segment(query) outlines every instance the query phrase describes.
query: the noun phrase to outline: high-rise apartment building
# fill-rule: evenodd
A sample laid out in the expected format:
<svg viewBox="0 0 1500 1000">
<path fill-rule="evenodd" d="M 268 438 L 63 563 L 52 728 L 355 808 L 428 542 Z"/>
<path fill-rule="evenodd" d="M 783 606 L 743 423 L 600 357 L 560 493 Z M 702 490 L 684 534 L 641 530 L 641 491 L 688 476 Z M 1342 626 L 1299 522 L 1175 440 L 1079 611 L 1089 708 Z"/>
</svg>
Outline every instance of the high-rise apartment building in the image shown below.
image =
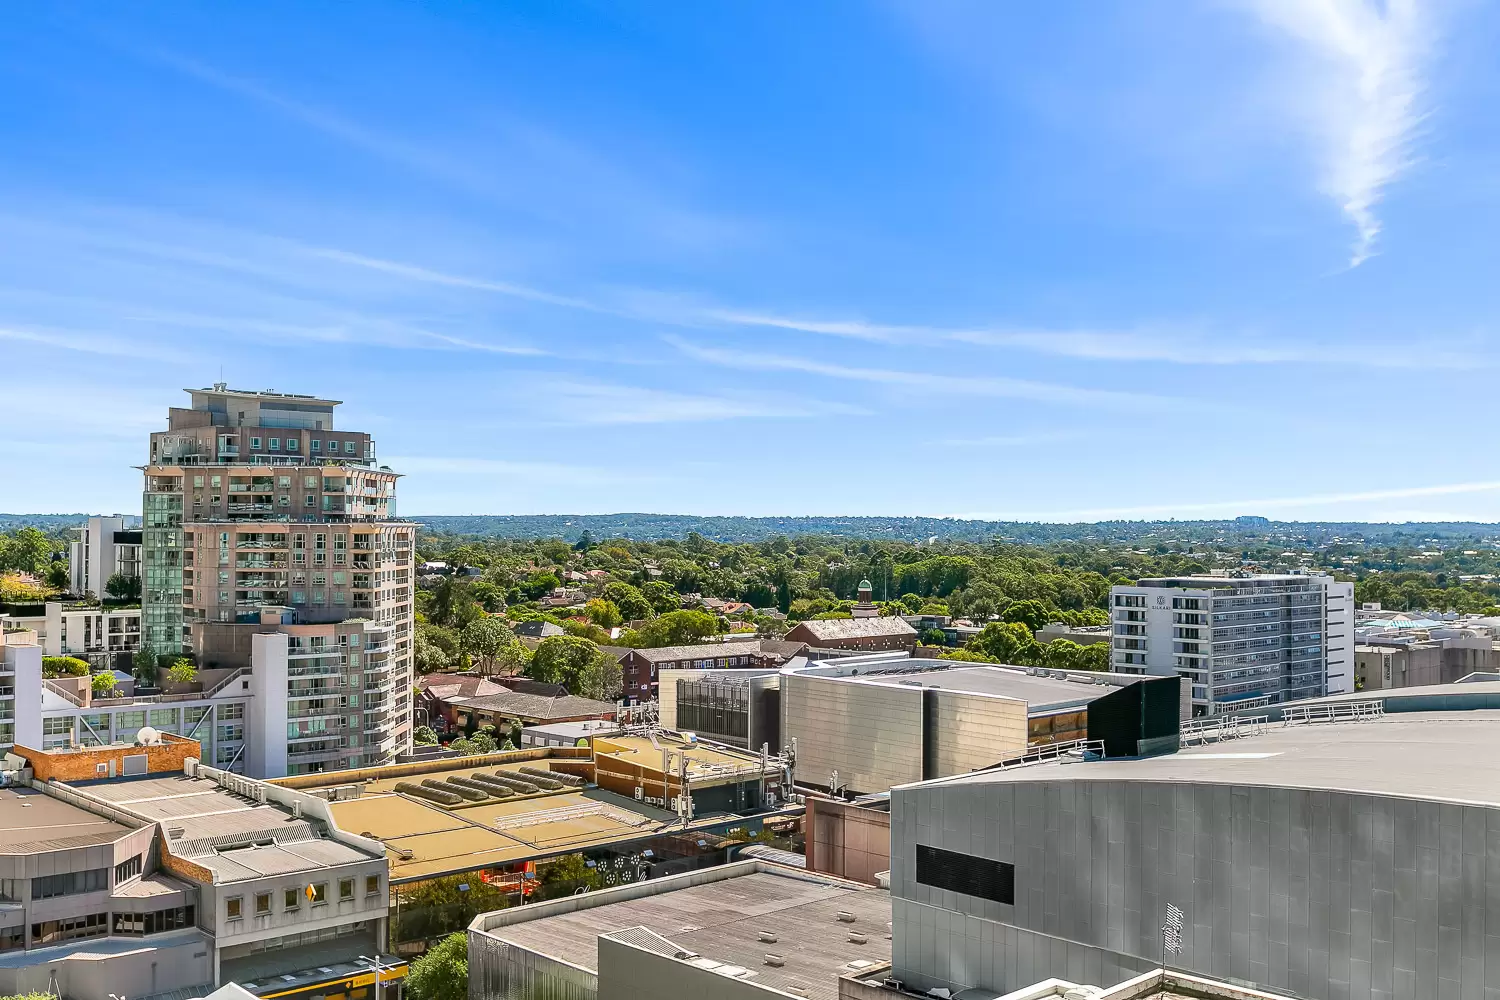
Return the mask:
<svg viewBox="0 0 1500 1000">
<path fill-rule="evenodd" d="M 129 526 L 127 517 L 118 516 L 92 516 L 77 530 L 78 538 L 70 544 L 70 590 L 81 597 L 88 592 L 103 598 L 110 577 L 117 574 L 127 577 L 140 577 L 141 530 Z"/>
<path fill-rule="evenodd" d="M 1142 580 L 1132 586 L 1116 586 L 1111 589 L 1112 669 L 1121 672 L 1182 675 L 1191 679 L 1194 715 L 1210 715 L 1354 690 L 1353 584 L 1321 575 L 1194 576 Z"/>
<path fill-rule="evenodd" d="M 191 407 L 170 409 L 167 430 L 151 434 L 143 503 L 143 645 L 160 654 L 191 651 L 205 670 L 244 670 L 253 700 L 250 774 L 276 776 L 384 763 L 410 744 L 410 688 L 414 591 L 413 554 L 414 526 L 394 518 L 396 472 L 376 465 L 373 440 L 366 433 L 335 429 L 336 402 L 310 396 L 232 390 L 223 384 L 190 392 Z M 281 635 L 282 641 L 257 640 L 260 634 Z"/>
</svg>

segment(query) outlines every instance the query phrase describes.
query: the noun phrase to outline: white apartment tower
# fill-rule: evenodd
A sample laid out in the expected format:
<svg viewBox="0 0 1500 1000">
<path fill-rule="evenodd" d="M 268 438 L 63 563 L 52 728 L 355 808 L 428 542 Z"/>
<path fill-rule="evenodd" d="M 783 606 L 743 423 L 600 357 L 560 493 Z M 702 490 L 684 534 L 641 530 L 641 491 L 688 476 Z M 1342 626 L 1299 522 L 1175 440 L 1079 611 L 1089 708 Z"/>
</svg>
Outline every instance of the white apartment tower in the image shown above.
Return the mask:
<svg viewBox="0 0 1500 1000">
<path fill-rule="evenodd" d="M 191 407 L 170 409 L 167 431 L 151 434 L 143 504 L 143 641 L 156 653 L 192 652 L 203 670 L 246 670 L 250 695 L 251 775 L 265 777 L 385 764 L 411 745 L 410 702 L 414 599 L 413 546 L 416 527 L 394 517 L 396 472 L 376 464 L 373 441 L 367 433 L 335 429 L 335 400 L 270 392 L 232 390 L 222 383 L 190 393 Z"/>
<path fill-rule="evenodd" d="M 1136 585 L 1111 588 L 1112 668 L 1116 671 L 1190 677 L 1195 716 L 1243 710 L 1354 690 L 1353 584 L 1320 575 L 1289 574 L 1229 576 L 1202 575 L 1142 580 Z"/>
<path fill-rule="evenodd" d="M 90 516 L 82 527 L 76 529 L 79 537 L 70 544 L 70 589 L 76 596 L 91 593 L 98 597 L 106 597 L 106 586 L 111 576 L 118 574 L 128 577 L 140 577 L 141 530 L 130 528 L 124 516 Z"/>
</svg>

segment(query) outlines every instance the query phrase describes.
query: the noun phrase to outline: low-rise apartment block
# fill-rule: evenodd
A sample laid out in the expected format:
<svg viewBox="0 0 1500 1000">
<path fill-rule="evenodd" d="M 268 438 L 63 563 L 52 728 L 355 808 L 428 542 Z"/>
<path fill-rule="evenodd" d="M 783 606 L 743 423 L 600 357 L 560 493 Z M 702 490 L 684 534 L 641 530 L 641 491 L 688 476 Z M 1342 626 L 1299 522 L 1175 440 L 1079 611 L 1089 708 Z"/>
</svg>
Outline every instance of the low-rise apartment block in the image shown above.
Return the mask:
<svg viewBox="0 0 1500 1000">
<path fill-rule="evenodd" d="M 131 669 L 133 656 L 141 648 L 142 612 L 139 605 L 116 605 L 82 602 L 48 601 L 41 605 L 22 609 L 13 609 L 10 614 L 0 618 L 9 626 L 34 630 L 46 656 L 69 656 L 85 660 L 96 669 Z"/>
<path fill-rule="evenodd" d="M 91 594 L 98 599 L 106 596 L 109 579 L 116 574 L 139 580 L 141 573 L 141 555 L 142 535 L 139 527 L 131 524 L 134 519 L 117 516 L 92 516 L 77 530 L 78 538 L 70 543 L 70 589 L 73 594 L 80 597 Z"/>
</svg>

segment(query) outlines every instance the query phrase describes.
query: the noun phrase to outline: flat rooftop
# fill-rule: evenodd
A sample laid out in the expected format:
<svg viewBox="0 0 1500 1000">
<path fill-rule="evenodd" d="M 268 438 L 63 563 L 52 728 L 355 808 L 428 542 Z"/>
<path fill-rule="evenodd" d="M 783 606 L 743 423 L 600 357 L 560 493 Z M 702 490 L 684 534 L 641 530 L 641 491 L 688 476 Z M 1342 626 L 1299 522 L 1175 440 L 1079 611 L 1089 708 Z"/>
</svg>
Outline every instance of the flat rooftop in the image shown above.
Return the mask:
<svg viewBox="0 0 1500 1000">
<path fill-rule="evenodd" d="M 24 854 L 91 846 L 113 842 L 130 832 L 131 828 L 36 790 L 24 788 L 0 788 L 0 854 Z"/>
<path fill-rule="evenodd" d="M 662 734 L 654 744 L 649 737 L 626 735 L 601 735 L 594 738 L 593 744 L 596 760 L 611 759 L 659 772 L 663 765 L 663 750 L 670 756 L 673 774 L 677 773 L 679 757 L 686 756 L 690 781 L 710 778 L 719 773 L 738 771 L 748 768 L 758 769 L 760 765 L 759 755 L 725 748 L 712 747 L 700 742 L 689 742 L 683 738 Z"/>
<path fill-rule="evenodd" d="M 936 783 L 1012 783 L 1066 781 L 1149 781 L 1263 786 L 1329 790 L 1500 807 L 1500 710 L 1477 710 L 1466 712 L 1409 712 L 1366 722 L 1327 722 L 1290 725 L 1269 724 L 1257 734 L 1150 758 L 1074 762 L 1052 761 L 940 779 Z"/>
<path fill-rule="evenodd" d="M 799 676 L 836 679 L 844 682 L 909 687 L 929 687 L 1025 701 L 1033 713 L 1059 711 L 1083 706 L 1126 685 L 1153 678 L 1148 676 L 1078 671 L 1028 671 L 1027 667 L 973 663 L 922 658 L 892 659 L 856 664 L 857 675 L 838 661 L 818 663 L 792 672 Z"/>
<path fill-rule="evenodd" d="M 312 870 L 374 859 L 373 855 L 328 838 L 319 823 L 295 817 L 281 806 L 260 803 L 224 789 L 211 779 L 176 775 L 96 783 L 84 786 L 78 790 L 164 825 L 174 854 L 216 872 L 218 881 L 226 882 Z"/>
<path fill-rule="evenodd" d="M 882 963 L 890 960 L 891 901 L 887 891 L 819 879 L 759 871 L 609 903 L 610 891 L 588 894 L 599 904 L 494 928 L 487 933 L 519 947 L 598 972 L 598 936 L 609 933 L 633 944 L 632 937 L 618 933 L 642 927 L 707 960 L 750 970 L 753 983 L 781 990 L 791 985 L 805 989 L 804 996 L 826 1000 L 838 997 L 838 976 L 851 972 L 850 962 Z M 780 968 L 764 964 L 767 953 L 783 957 Z M 865 944 L 851 943 L 850 931 L 865 935 Z M 775 943 L 760 940 L 762 931 L 776 935 Z M 839 920 L 840 911 L 854 915 L 853 923 Z"/>
<path fill-rule="evenodd" d="M 535 858 L 608 845 L 681 829 L 674 814 L 601 789 L 578 789 L 449 807 L 396 792 L 396 784 L 502 770 L 515 771 L 523 765 L 548 770 L 548 760 L 538 759 L 509 764 L 449 767 L 380 777 L 362 784 L 360 797 L 329 803 L 334 820 L 343 831 L 384 841 L 393 882 L 401 882 L 528 861 Z M 351 783 L 333 772 L 326 787 Z M 692 826 L 713 824 L 723 817 L 702 819 Z"/>
</svg>

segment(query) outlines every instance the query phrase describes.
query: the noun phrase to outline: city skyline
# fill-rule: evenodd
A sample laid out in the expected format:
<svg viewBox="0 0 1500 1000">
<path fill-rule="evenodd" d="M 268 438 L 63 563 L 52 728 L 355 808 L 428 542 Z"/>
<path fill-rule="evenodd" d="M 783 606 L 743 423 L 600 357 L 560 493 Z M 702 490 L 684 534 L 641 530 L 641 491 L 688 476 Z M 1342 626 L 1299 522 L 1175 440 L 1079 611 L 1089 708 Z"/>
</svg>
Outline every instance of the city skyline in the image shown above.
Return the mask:
<svg viewBox="0 0 1500 1000">
<path fill-rule="evenodd" d="M 1439 423 L 1482 420 L 1493 334 L 1486 265 L 1499 205 L 1489 172 L 1500 143 L 1488 113 L 1499 14 L 1472 6 L 1247 0 L 1231 5 L 830 5 L 780 18 L 767 11 L 607 5 L 451 10 L 386 5 L 357 12 L 273 4 L 243 11 L 138 8 L 21 10 L 7 23 L 4 112 L 14 152 L 0 164 L 0 342 L 10 375 L 0 396 L 0 462 L 41 473 L 0 478 L 0 512 L 136 511 L 143 440 L 181 390 L 214 384 L 337 397 L 403 479 L 402 514 L 652 511 L 704 514 L 930 515 L 1055 521 L 1260 514 L 1285 520 L 1500 520 L 1500 486 L 1434 433 Z M 746 483 L 747 463 L 798 473 L 808 456 L 902 456 L 921 476 L 843 477 L 791 495 L 774 474 Z"/>
</svg>

